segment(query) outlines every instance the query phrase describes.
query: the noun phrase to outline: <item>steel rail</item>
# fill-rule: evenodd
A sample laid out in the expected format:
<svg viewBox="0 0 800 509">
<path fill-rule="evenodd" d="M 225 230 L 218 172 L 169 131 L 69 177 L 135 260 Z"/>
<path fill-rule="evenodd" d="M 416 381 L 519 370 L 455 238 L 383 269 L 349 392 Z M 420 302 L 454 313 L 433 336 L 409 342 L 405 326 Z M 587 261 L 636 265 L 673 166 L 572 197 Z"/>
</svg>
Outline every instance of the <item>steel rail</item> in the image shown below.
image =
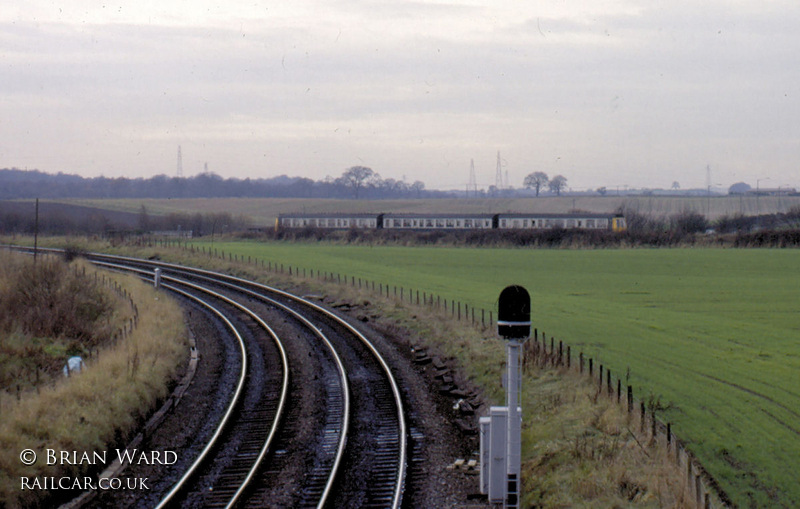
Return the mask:
<svg viewBox="0 0 800 509">
<path fill-rule="evenodd" d="M 378 360 L 389 381 L 395 401 L 399 431 L 400 451 L 397 463 L 397 473 L 391 508 L 397 509 L 401 506 L 407 466 L 406 462 L 407 452 L 407 429 L 401 396 L 398 386 L 389 366 L 372 343 L 362 334 L 347 322 L 328 310 L 312 302 L 287 292 L 265 285 L 233 276 L 203 269 L 193 268 L 171 263 L 98 253 L 86 253 L 87 257 L 112 259 L 167 268 L 177 271 L 181 271 L 199 277 L 207 277 L 218 282 L 221 280 L 232 281 L 238 284 L 243 284 L 276 294 L 309 307 L 323 314 L 344 327 L 360 339 Z M 333 480 L 333 475 L 326 490 L 326 497 Z M 321 330 L 312 325 L 312 329 L 322 334 Z M 259 298 L 272 300 L 262 294 Z M 324 505 L 324 501 L 317 505 L 319 509 Z M 48 251 L 62 251 L 53 249 Z"/>
<path fill-rule="evenodd" d="M 351 405 L 349 384 L 346 370 L 340 356 L 327 336 L 306 317 L 289 307 L 275 300 L 246 288 L 206 276 L 201 276 L 201 278 L 227 287 L 271 304 L 289 313 L 320 338 L 333 357 L 338 372 L 343 401 L 343 417 L 339 431 L 340 435 L 337 447 L 337 451 L 331 471 L 317 506 L 320 509 L 325 505 L 332 489 L 343 457 L 350 426 L 350 411 Z M 239 307 L 238 303 L 212 291 L 184 280 L 163 273 L 160 279 L 171 281 L 208 292 L 235 306 Z M 136 263 L 150 265 L 159 265 L 150 261 L 135 260 Z M 96 264 L 106 266 L 120 266 L 106 262 L 92 261 Z M 134 268 L 127 268 L 126 270 L 150 274 L 146 270 Z M 236 499 L 232 500 L 230 506 L 237 501 L 241 493 L 237 493 Z M 255 468 L 248 476 L 248 481 L 255 473 Z M 243 492 L 244 488 L 239 491 Z"/>
<path fill-rule="evenodd" d="M 218 281 L 222 279 L 246 285 L 279 295 L 307 306 L 323 314 L 341 325 L 357 337 L 371 352 L 378 361 L 389 381 L 395 401 L 399 428 L 400 450 L 397 466 L 397 474 L 392 504 L 392 509 L 397 509 L 401 506 L 406 471 L 407 441 L 407 429 L 401 394 L 399 388 L 388 364 L 373 344 L 353 326 L 333 313 L 315 303 L 279 289 L 241 278 L 203 269 L 193 268 L 171 263 L 108 255 L 91 254 L 95 256 L 126 259 L 140 263 L 145 263 L 171 269 L 177 271 L 192 274 L 196 277 L 205 277 Z M 272 300 L 261 294 L 260 298 Z M 240 286 L 239 290 L 247 290 Z M 260 296 L 254 292 L 253 296 Z"/>
<path fill-rule="evenodd" d="M 204 287 L 166 275 L 163 275 L 162 280 L 172 281 L 176 283 L 208 294 L 238 309 L 252 318 L 261 327 L 266 330 L 276 345 L 280 353 L 283 374 L 281 388 L 281 393 L 275 417 L 266 440 L 244 480 L 225 507 L 232 508 L 240 499 L 260 467 L 276 436 L 283 416 L 289 389 L 289 365 L 287 355 L 282 342 L 272 328 L 260 317 L 250 309 L 232 299 Z M 150 275 L 150 272 L 143 269 L 134 268 L 122 265 L 95 261 L 94 264 L 106 267 L 116 268 L 131 272 L 135 272 Z M 161 284 L 166 288 L 175 291 L 170 285 Z M 190 477 L 194 470 L 189 470 L 185 476 Z M 182 291 L 183 295 L 190 295 Z"/>
<path fill-rule="evenodd" d="M 246 379 L 247 367 L 247 355 L 243 339 L 231 322 L 218 309 L 196 296 L 167 284 L 162 284 L 166 288 L 180 294 L 197 302 L 204 306 L 225 323 L 237 338 L 242 356 L 242 368 L 236 390 L 220 423 L 208 443 L 187 471 L 160 502 L 156 507 L 158 509 L 166 507 L 184 486 L 188 480 L 199 468 L 209 454 L 224 431 L 241 397 Z"/>
</svg>

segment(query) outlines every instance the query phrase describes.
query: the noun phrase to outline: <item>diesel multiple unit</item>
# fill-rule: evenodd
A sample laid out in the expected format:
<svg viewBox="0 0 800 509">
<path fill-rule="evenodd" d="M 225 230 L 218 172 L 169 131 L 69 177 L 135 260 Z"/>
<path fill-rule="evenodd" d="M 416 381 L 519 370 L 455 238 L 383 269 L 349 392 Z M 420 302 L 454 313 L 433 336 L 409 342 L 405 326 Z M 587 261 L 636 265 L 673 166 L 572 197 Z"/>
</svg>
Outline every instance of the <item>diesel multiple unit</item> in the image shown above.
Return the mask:
<svg viewBox="0 0 800 509">
<path fill-rule="evenodd" d="M 624 217 L 618 214 L 571 213 L 564 214 L 542 213 L 470 214 L 420 214 L 398 213 L 362 214 L 320 214 L 281 214 L 276 221 L 276 230 L 304 228 L 335 229 L 376 229 L 399 230 L 527 230 L 566 229 L 601 230 L 618 232 L 627 229 Z"/>
</svg>

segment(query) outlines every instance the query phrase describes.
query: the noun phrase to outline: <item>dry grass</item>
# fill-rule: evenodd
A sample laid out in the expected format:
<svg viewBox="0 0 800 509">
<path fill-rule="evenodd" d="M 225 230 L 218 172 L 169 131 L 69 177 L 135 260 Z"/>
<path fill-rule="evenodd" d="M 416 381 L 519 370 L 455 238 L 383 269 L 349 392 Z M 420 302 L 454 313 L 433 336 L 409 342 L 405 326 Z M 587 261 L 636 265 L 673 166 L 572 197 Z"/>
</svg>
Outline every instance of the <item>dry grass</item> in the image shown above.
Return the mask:
<svg viewBox="0 0 800 509">
<path fill-rule="evenodd" d="M 84 371 L 69 378 L 60 378 L 38 390 L 25 393 L 20 401 L 7 397 L 0 402 L 0 411 L 3 417 L 0 427 L 0 499 L 9 507 L 24 507 L 42 504 L 45 493 L 20 490 L 20 476 L 38 476 L 83 475 L 88 466 L 48 466 L 40 459 L 35 465 L 28 467 L 22 465 L 18 456 L 23 449 L 31 448 L 41 456 L 48 449 L 96 453 L 123 446 L 137 425 L 142 422 L 160 399 L 166 396 L 169 381 L 185 357 L 185 331 L 181 311 L 177 304 L 133 277 L 106 273 L 107 280 L 113 280 L 128 290 L 139 311 L 138 324 L 131 333 L 113 343 L 100 348 L 98 356 L 88 362 Z M 124 316 L 128 311 L 117 308 L 117 312 Z"/>
</svg>

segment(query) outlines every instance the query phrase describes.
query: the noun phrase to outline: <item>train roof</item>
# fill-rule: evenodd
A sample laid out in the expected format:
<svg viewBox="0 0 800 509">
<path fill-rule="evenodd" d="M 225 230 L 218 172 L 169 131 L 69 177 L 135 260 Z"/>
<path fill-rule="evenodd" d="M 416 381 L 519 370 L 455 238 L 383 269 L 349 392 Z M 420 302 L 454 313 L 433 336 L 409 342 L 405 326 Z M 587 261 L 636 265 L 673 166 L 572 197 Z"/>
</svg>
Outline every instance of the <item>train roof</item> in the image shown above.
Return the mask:
<svg viewBox="0 0 800 509">
<path fill-rule="evenodd" d="M 381 214 L 377 213 L 354 213 L 350 214 L 346 213 L 330 213 L 321 212 L 317 213 L 296 213 L 278 214 L 279 218 L 321 218 L 376 218 Z"/>
<path fill-rule="evenodd" d="M 532 217 L 549 219 L 570 218 L 583 218 L 598 219 L 618 217 L 622 217 L 622 214 L 606 213 L 582 213 L 578 212 L 564 213 L 544 213 L 533 212 L 529 213 L 502 213 L 498 214 L 498 218 L 530 218 Z"/>
<path fill-rule="evenodd" d="M 436 218 L 455 219 L 459 218 L 480 219 L 490 219 L 494 217 L 494 214 L 477 214 L 439 213 L 384 213 L 384 218 Z"/>
</svg>

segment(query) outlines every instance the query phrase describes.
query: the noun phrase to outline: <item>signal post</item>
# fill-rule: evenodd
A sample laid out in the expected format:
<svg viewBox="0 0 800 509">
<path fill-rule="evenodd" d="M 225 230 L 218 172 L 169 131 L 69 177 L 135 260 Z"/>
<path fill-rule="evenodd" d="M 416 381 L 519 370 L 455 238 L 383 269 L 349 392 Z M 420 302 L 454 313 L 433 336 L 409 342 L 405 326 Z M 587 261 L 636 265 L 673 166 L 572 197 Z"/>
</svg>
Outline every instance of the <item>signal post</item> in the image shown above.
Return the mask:
<svg viewBox="0 0 800 509">
<path fill-rule="evenodd" d="M 521 346 L 530 336 L 530 296 L 525 288 L 515 285 L 506 288 L 500 293 L 498 315 L 498 335 L 506 340 L 507 364 L 507 371 L 505 379 L 506 391 L 506 407 L 492 407 L 490 416 L 481 418 L 481 491 L 488 495 L 491 502 L 502 502 L 505 508 L 511 509 L 520 507 L 521 483 L 521 406 L 520 402 L 521 384 L 520 354 Z"/>
</svg>

